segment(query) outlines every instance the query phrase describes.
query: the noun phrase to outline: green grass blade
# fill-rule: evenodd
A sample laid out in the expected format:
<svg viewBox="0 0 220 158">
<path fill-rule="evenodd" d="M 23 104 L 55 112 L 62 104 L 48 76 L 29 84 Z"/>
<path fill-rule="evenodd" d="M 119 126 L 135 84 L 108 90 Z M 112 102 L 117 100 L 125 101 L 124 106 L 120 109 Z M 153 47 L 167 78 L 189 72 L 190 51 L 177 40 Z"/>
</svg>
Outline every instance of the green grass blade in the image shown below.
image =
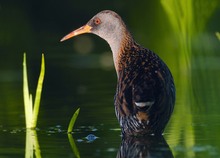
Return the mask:
<svg viewBox="0 0 220 158">
<path fill-rule="evenodd" d="M 34 104 L 33 117 L 32 128 L 35 128 L 37 124 L 37 120 L 39 111 L 41 96 L 41 95 L 43 84 L 45 72 L 45 65 L 44 54 L 42 54 L 41 68 L 39 77 L 38 81 L 38 85 L 37 86 L 35 99 Z"/>
<path fill-rule="evenodd" d="M 33 98 L 31 93 L 29 96 L 29 100 L 28 111 L 28 115 L 27 113 L 28 117 L 27 116 L 28 120 L 29 126 L 26 128 L 32 128 L 33 112 Z"/>
<path fill-rule="evenodd" d="M 32 108 L 30 104 L 33 101 L 29 99 L 31 99 L 31 98 L 29 94 L 28 82 L 27 71 L 26 57 L 26 53 L 24 53 L 23 56 L 23 90 L 24 104 L 25 114 L 26 128 L 30 128 L 31 126 L 32 114 L 32 110 L 31 110 Z"/>
<path fill-rule="evenodd" d="M 68 127 L 68 131 L 66 132 L 71 133 L 72 132 L 74 125 L 79 113 L 80 109 L 81 108 L 78 108 L 73 115 L 71 119 Z"/>
</svg>

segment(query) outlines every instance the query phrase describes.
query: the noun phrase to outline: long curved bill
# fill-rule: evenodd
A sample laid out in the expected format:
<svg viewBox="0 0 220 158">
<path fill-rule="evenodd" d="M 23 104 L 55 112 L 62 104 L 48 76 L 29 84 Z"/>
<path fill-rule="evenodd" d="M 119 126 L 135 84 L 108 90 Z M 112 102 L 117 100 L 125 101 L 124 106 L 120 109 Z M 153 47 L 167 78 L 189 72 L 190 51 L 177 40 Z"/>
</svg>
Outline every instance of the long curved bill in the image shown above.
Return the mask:
<svg viewBox="0 0 220 158">
<path fill-rule="evenodd" d="M 78 35 L 91 32 L 92 27 L 86 24 L 86 25 L 83 26 L 71 32 L 62 38 L 60 41 L 61 42 L 73 37 Z"/>
</svg>

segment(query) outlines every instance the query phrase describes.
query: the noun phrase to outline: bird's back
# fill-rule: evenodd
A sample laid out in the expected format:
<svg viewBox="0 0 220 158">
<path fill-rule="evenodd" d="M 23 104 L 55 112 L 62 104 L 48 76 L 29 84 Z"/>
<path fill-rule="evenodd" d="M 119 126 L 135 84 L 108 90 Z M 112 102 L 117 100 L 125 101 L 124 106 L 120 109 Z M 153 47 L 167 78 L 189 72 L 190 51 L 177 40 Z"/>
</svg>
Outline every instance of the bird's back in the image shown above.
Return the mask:
<svg viewBox="0 0 220 158">
<path fill-rule="evenodd" d="M 129 48 L 122 53 L 120 57 L 118 78 L 118 82 L 117 89 L 115 97 L 115 103 L 116 115 L 119 121 L 122 128 L 122 133 L 126 135 L 158 134 L 162 133 L 172 113 L 174 105 L 175 99 L 175 88 L 172 76 L 168 68 L 164 62 L 153 52 L 148 49 L 142 47 L 135 43 Z"/>
</svg>

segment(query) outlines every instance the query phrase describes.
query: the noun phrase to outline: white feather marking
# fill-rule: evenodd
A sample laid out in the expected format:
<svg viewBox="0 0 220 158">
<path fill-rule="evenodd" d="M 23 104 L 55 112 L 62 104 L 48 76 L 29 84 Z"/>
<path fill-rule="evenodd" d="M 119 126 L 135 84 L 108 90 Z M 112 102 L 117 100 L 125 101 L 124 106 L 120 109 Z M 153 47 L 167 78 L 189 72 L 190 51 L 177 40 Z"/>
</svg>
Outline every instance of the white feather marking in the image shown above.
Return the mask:
<svg viewBox="0 0 220 158">
<path fill-rule="evenodd" d="M 136 106 L 143 108 L 144 107 L 148 106 L 152 106 L 154 103 L 154 101 L 150 102 L 135 102 Z"/>
</svg>

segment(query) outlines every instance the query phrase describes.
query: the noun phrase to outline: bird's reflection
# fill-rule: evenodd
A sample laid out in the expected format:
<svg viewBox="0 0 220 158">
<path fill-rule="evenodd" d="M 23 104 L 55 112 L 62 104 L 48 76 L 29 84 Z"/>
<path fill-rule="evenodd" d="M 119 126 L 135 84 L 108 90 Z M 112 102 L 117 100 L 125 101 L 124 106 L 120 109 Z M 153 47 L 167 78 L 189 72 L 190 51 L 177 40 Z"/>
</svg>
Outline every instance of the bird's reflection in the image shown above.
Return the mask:
<svg viewBox="0 0 220 158">
<path fill-rule="evenodd" d="M 171 151 L 166 141 L 163 136 L 146 136 L 144 137 L 129 137 L 123 138 L 120 148 L 117 155 L 117 158 L 173 158 L 172 152 Z"/>
</svg>

